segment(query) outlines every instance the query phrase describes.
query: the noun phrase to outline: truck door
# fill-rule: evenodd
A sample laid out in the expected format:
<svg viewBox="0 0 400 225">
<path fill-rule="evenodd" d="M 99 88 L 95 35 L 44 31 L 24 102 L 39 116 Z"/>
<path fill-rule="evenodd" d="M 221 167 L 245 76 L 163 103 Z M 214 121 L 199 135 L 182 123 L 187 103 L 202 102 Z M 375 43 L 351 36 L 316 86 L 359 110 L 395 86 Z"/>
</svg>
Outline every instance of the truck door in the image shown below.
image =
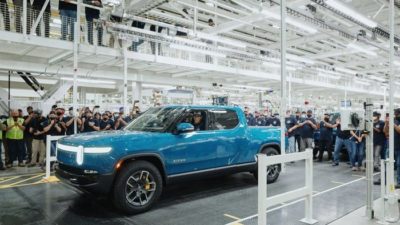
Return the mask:
<svg viewBox="0 0 400 225">
<path fill-rule="evenodd" d="M 209 110 L 210 120 L 209 130 L 213 130 L 213 137 L 216 139 L 215 144 L 217 158 L 216 161 L 216 166 L 227 166 L 241 162 L 240 155 L 240 150 L 246 146 L 245 131 L 244 127 L 239 121 L 238 115 L 234 110 L 226 109 L 217 109 Z"/>
</svg>

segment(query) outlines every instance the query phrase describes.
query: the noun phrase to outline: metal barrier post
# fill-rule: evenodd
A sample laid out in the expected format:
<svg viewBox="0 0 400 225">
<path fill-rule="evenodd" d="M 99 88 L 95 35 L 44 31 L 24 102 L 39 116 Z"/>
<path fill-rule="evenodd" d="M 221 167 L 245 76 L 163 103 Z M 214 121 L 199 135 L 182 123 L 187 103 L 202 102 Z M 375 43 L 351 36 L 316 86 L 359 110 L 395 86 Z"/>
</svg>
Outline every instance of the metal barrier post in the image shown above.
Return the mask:
<svg viewBox="0 0 400 225">
<path fill-rule="evenodd" d="M 52 136 L 48 135 L 46 137 L 46 165 L 45 169 L 46 169 L 45 179 L 48 179 L 50 176 L 50 172 L 51 172 L 50 168 L 51 146 L 51 137 Z"/>
<path fill-rule="evenodd" d="M 267 223 L 267 217 L 266 213 L 267 207 L 267 165 L 266 160 L 267 156 L 264 154 L 259 154 L 257 155 L 258 165 L 258 225 L 266 225 Z"/>
<path fill-rule="evenodd" d="M 312 202 L 313 194 L 313 150 L 309 148 L 309 149 L 305 150 L 307 151 L 307 157 L 305 161 L 305 186 L 306 186 L 308 190 L 308 194 L 305 199 L 305 218 L 301 220 L 300 221 L 307 224 L 314 224 L 318 222 L 317 220 L 313 219 L 313 200 Z"/>
</svg>

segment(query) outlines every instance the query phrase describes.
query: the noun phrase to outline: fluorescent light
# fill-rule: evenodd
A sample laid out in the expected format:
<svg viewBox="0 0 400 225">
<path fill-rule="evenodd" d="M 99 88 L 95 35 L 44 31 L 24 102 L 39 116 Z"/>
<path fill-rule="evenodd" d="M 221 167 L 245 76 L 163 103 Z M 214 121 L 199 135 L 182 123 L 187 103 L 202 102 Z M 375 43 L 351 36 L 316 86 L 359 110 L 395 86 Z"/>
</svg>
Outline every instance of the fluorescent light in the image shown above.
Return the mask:
<svg viewBox="0 0 400 225">
<path fill-rule="evenodd" d="M 327 78 L 337 80 L 341 79 L 341 77 L 339 76 L 329 75 L 322 72 L 320 72 L 319 71 L 318 76 Z"/>
<path fill-rule="evenodd" d="M 362 85 L 370 86 L 372 84 L 369 82 L 357 79 L 355 80 L 354 81 L 354 82 Z"/>
<path fill-rule="evenodd" d="M 306 63 L 310 64 L 314 64 L 315 62 L 316 61 L 306 58 L 291 54 L 287 54 L 287 59 L 289 59 L 295 61 Z"/>
<path fill-rule="evenodd" d="M 287 23 L 301 29 L 310 33 L 314 34 L 318 32 L 318 30 L 306 24 L 305 21 L 300 22 L 295 19 L 291 17 L 286 17 L 286 23 Z M 275 20 L 279 20 L 281 19 L 279 14 L 275 12 L 269 10 L 263 9 L 261 13 L 270 18 L 277 19 Z"/>
<path fill-rule="evenodd" d="M 361 44 L 357 44 L 354 42 L 352 42 L 347 45 L 348 48 L 351 48 L 360 52 L 362 52 L 369 55 L 373 56 L 377 56 L 377 53 L 375 51 L 371 50 L 370 50 L 365 46 L 359 45 Z"/>
<path fill-rule="evenodd" d="M 336 72 L 337 71 L 346 73 L 354 75 L 358 73 L 357 72 L 353 70 L 347 69 L 345 68 L 335 67 Z"/>
<path fill-rule="evenodd" d="M 234 87 L 246 89 L 262 90 L 271 90 L 271 88 L 259 87 L 255 86 L 241 85 L 231 85 Z"/>
<path fill-rule="evenodd" d="M 209 50 L 204 50 L 196 48 L 185 46 L 184 45 L 170 44 L 170 48 L 172 48 L 180 50 L 194 52 L 203 54 L 208 55 L 219 57 L 225 58 L 226 56 L 226 55 L 221 53 L 208 51 Z"/>
<path fill-rule="evenodd" d="M 394 65 L 400 66 L 400 61 L 394 61 Z"/>
<path fill-rule="evenodd" d="M 198 36 L 196 37 L 217 42 L 224 44 L 230 45 L 236 47 L 242 48 L 246 48 L 246 44 L 241 42 L 237 41 L 231 39 L 218 36 L 208 34 L 199 32 L 195 34 Z"/>
<path fill-rule="evenodd" d="M 346 5 L 341 2 L 337 0 L 326 0 L 325 3 L 329 6 L 339 11 L 348 16 L 353 18 L 358 21 L 372 28 L 377 27 L 377 23 L 356 11 L 352 9 Z"/>
<path fill-rule="evenodd" d="M 110 81 L 100 80 L 96 80 L 82 79 L 78 78 L 77 81 L 78 82 L 86 83 L 101 84 L 115 84 L 115 81 Z M 73 81 L 75 79 L 67 77 L 62 77 L 61 80 L 69 81 Z"/>
</svg>

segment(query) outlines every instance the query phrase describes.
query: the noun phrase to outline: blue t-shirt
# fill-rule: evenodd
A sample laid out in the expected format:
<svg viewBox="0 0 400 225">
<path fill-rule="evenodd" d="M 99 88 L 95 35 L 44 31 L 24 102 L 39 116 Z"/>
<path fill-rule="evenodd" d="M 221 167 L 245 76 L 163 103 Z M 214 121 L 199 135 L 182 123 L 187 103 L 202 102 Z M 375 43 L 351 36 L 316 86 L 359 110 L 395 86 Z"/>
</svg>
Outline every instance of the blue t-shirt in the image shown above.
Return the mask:
<svg viewBox="0 0 400 225">
<path fill-rule="evenodd" d="M 255 126 L 265 126 L 265 119 L 261 117 L 255 117 Z"/>
<path fill-rule="evenodd" d="M 313 138 L 314 134 L 314 128 L 309 124 L 305 124 L 301 127 L 300 132 L 300 136 L 303 138 Z M 316 123 L 315 119 L 311 117 L 312 118 L 303 118 L 301 122 L 303 123 L 304 122 L 308 120 L 310 120 L 313 124 L 317 124 Z"/>
<path fill-rule="evenodd" d="M 323 140 L 328 141 L 332 140 L 333 130 L 334 129 L 326 126 L 325 125 L 324 121 L 321 121 L 320 124 L 320 140 Z"/>
<path fill-rule="evenodd" d="M 84 127 L 83 131 L 81 132 L 90 132 L 95 131 L 90 125 L 89 127 L 89 123 L 93 123 L 94 125 L 94 126 L 98 127 L 99 125 L 99 121 L 96 119 L 86 119 L 83 125 Z"/>
<path fill-rule="evenodd" d="M 246 117 L 247 125 L 250 126 L 255 126 L 255 120 L 253 115 L 252 114 L 248 114 Z"/>
<path fill-rule="evenodd" d="M 286 128 L 288 130 L 295 126 L 295 124 L 296 126 L 298 121 L 297 120 L 294 116 L 290 116 L 285 118 Z M 295 135 L 297 129 L 293 130 L 295 131 L 289 132 L 288 133 L 288 137 L 291 137 Z"/>
<path fill-rule="evenodd" d="M 106 121 L 102 120 L 100 121 L 99 126 L 100 124 L 100 129 L 102 130 L 106 128 L 108 124 L 109 126 L 110 124 L 110 126 L 109 130 L 113 129 L 112 125 L 113 125 L 112 121 L 110 119 Z"/>
<path fill-rule="evenodd" d="M 383 133 L 385 123 L 381 120 L 377 122 L 372 125 L 375 127 L 373 128 L 379 129 L 380 132 L 375 131 L 375 129 L 374 129 L 373 136 L 373 144 L 376 145 L 384 146 L 386 139 L 386 135 L 385 137 L 384 131 Z"/>
<path fill-rule="evenodd" d="M 268 124 L 271 126 L 278 126 L 282 125 L 280 123 L 280 119 L 276 117 L 271 117 L 270 119 L 269 117 Z"/>
</svg>

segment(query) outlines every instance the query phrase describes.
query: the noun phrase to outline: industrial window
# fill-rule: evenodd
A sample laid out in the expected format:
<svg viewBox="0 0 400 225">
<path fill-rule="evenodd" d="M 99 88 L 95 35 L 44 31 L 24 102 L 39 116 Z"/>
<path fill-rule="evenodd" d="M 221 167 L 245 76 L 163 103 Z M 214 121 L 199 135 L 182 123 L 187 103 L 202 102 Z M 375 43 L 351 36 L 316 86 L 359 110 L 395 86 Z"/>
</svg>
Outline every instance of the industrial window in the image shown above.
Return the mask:
<svg viewBox="0 0 400 225">
<path fill-rule="evenodd" d="M 239 120 L 236 112 L 231 110 L 212 110 L 211 112 L 210 110 L 211 118 L 210 129 L 213 130 L 233 129 L 234 128 L 239 124 Z"/>
</svg>

